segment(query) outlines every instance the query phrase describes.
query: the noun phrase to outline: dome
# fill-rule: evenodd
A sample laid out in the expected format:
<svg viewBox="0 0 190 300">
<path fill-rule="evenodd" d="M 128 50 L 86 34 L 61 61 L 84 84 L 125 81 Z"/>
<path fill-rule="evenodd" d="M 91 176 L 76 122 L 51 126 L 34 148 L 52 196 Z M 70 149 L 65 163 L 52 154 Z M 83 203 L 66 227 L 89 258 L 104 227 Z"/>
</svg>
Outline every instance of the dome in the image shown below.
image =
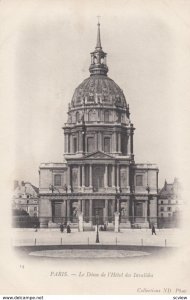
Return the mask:
<svg viewBox="0 0 190 300">
<path fill-rule="evenodd" d="M 75 90 L 71 103 L 71 107 L 79 107 L 85 104 L 86 105 L 91 105 L 100 104 L 107 106 L 111 106 L 125 108 L 127 106 L 125 97 L 123 92 L 119 86 L 111 79 L 105 75 L 93 74 L 88 78 L 83 81 Z"/>
</svg>

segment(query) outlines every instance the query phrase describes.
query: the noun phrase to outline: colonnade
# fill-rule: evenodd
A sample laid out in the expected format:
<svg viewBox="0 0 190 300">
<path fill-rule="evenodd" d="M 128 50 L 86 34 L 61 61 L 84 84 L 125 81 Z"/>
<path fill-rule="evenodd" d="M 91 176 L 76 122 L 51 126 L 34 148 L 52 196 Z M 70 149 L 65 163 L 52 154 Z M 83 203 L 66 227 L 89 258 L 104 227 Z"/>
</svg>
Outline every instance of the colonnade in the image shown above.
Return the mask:
<svg viewBox="0 0 190 300">
<path fill-rule="evenodd" d="M 82 164 L 78 165 L 78 174 L 77 178 L 78 182 L 78 188 L 84 188 L 86 187 L 93 188 L 93 176 L 98 176 L 98 174 L 93 174 L 93 167 L 103 166 L 105 168 L 104 171 L 104 188 L 112 187 L 113 188 L 117 188 L 119 191 L 120 185 L 120 165 L 110 164 L 91 164 L 87 163 L 89 164 Z M 68 165 L 67 175 L 68 191 L 71 191 L 72 187 L 72 166 Z M 88 185 L 86 185 L 86 177 L 88 174 Z M 86 175 L 87 170 L 85 169 L 86 165 L 89 169 L 89 171 Z M 110 177 L 110 182 L 108 182 L 108 174 Z M 108 171 L 108 166 L 111 166 L 111 170 L 109 169 Z M 108 173 L 111 172 L 110 174 Z"/>
</svg>

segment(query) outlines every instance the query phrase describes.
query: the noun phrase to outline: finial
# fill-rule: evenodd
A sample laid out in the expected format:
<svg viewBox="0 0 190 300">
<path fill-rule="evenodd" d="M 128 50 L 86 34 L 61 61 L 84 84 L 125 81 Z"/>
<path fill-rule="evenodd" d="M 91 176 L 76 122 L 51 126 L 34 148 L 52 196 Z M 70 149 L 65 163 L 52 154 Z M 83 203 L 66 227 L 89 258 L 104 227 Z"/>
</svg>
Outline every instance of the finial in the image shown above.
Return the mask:
<svg viewBox="0 0 190 300">
<path fill-rule="evenodd" d="M 100 30 L 100 16 L 97 16 L 98 20 L 98 25 L 97 23 L 98 27 L 97 36 L 97 40 L 96 49 L 102 49 L 101 45 Z"/>
</svg>

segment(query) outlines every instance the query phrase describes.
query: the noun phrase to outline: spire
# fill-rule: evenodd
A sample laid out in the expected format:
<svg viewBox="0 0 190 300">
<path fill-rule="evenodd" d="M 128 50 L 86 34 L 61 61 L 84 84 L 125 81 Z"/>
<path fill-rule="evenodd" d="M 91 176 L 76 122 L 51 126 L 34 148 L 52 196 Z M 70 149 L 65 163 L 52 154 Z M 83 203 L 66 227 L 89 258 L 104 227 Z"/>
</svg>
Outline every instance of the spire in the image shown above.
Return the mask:
<svg viewBox="0 0 190 300">
<path fill-rule="evenodd" d="M 100 24 L 98 19 L 98 22 L 97 27 L 98 25 L 97 34 L 97 41 L 96 48 L 97 50 L 100 49 L 98 50 L 102 49 L 101 44 L 100 29 Z"/>
<path fill-rule="evenodd" d="M 100 23 L 98 18 L 98 22 L 97 27 L 98 25 L 97 34 L 97 41 L 95 49 L 91 54 L 91 64 L 89 70 L 92 76 L 93 75 L 105 75 L 106 77 L 108 70 L 108 68 L 106 64 L 106 56 L 107 54 L 102 50 L 100 32 Z"/>
</svg>

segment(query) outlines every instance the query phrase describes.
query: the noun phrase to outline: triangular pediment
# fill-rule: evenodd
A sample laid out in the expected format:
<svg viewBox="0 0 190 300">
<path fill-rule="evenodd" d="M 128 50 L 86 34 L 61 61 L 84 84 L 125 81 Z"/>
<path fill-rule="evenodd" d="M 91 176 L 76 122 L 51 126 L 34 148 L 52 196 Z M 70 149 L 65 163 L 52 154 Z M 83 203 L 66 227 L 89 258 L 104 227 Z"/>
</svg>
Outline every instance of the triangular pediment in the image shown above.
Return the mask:
<svg viewBox="0 0 190 300">
<path fill-rule="evenodd" d="M 89 154 L 84 157 L 84 159 L 115 159 L 114 157 L 105 153 L 100 151 L 96 151 L 96 152 Z"/>
</svg>

